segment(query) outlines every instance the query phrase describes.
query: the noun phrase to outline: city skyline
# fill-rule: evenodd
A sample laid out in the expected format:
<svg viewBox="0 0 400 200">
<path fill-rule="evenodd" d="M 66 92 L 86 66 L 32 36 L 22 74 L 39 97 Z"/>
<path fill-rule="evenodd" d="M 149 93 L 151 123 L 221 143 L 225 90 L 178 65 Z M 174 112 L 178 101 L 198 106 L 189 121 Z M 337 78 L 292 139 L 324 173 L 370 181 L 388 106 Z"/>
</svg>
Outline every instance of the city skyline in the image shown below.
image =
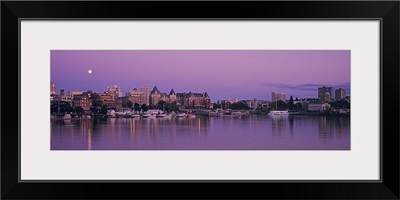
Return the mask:
<svg viewBox="0 0 400 200">
<path fill-rule="evenodd" d="M 84 91 L 91 90 L 102 93 L 111 85 L 115 84 L 121 87 L 124 95 L 130 90 L 147 86 L 151 88 L 157 86 L 160 91 L 167 92 L 171 90 L 186 92 L 207 92 L 213 100 L 233 98 L 246 99 L 271 99 L 271 92 L 284 93 L 289 97 L 308 98 L 318 98 L 317 88 L 322 86 L 333 87 L 334 89 L 343 88 L 350 96 L 350 50 L 345 50 L 51 50 L 51 80 L 55 85 L 57 92 L 62 88 L 67 92 L 77 90 Z M 88 73 L 89 69 L 93 73 Z"/>
</svg>

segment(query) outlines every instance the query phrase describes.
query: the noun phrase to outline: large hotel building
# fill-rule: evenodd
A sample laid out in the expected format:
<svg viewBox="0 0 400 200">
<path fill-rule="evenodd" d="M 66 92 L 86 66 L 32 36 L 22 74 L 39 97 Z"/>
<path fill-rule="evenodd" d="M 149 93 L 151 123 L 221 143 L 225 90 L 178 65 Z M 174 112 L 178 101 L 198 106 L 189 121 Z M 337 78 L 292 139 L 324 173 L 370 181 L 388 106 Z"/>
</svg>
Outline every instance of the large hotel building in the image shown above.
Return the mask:
<svg viewBox="0 0 400 200">
<path fill-rule="evenodd" d="M 210 108 L 211 104 L 211 100 L 207 93 L 195 93 L 191 92 L 177 93 L 172 89 L 168 94 L 160 92 L 156 86 L 152 89 L 149 87 L 144 87 L 139 90 L 135 87 L 133 90 L 129 90 L 125 97 L 122 94 L 122 89 L 116 85 L 112 85 L 108 87 L 106 92 L 99 94 L 100 98 L 103 102 L 103 105 L 110 107 L 122 108 L 122 105 L 126 105 L 129 101 L 133 104 L 146 105 L 157 105 L 160 101 L 164 101 L 168 103 L 176 102 L 180 106 L 184 108 Z M 89 93 L 86 92 L 76 91 L 69 92 L 65 95 L 63 89 L 60 90 L 60 94 L 55 94 L 55 87 L 54 83 L 50 83 L 50 101 L 59 100 L 69 102 L 72 107 L 76 107 L 81 106 L 84 110 L 88 111 L 91 106 L 91 99 Z"/>
<path fill-rule="evenodd" d="M 118 98 L 117 99 L 122 101 L 122 105 L 124 105 L 130 101 L 134 104 L 136 103 L 140 105 L 157 105 L 161 101 L 168 102 L 166 103 L 171 103 L 175 102 L 179 105 L 184 108 L 209 108 L 211 105 L 211 100 L 207 93 L 195 93 L 191 92 L 187 93 L 176 93 L 172 88 L 168 94 L 161 92 L 156 86 L 152 89 L 147 86 L 140 89 L 134 88 L 133 90 L 129 90 L 126 96 Z"/>
</svg>

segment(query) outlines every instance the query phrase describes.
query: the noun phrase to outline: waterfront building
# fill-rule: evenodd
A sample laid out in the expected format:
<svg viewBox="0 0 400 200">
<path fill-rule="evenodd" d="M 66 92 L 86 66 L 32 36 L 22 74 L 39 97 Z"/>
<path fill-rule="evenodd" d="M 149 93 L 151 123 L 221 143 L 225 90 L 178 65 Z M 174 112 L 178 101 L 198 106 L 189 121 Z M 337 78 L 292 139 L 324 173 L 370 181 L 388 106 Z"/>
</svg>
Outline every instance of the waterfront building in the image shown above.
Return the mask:
<svg viewBox="0 0 400 200">
<path fill-rule="evenodd" d="M 83 93 L 82 91 L 68 91 L 65 95 L 65 92 L 63 91 L 61 92 L 60 93 L 64 94 L 62 95 L 60 94 L 59 97 L 61 101 L 67 102 L 72 106 L 73 106 L 73 102 L 74 98 L 75 95 L 79 95 Z"/>
<path fill-rule="evenodd" d="M 164 101 L 168 103 L 169 103 L 169 95 L 166 93 L 160 93 L 160 101 Z"/>
<path fill-rule="evenodd" d="M 244 102 L 248 105 L 246 106 L 250 106 L 248 107 L 255 110 L 256 108 L 257 110 L 258 104 L 258 100 L 256 99 L 252 100 L 244 100 Z"/>
<path fill-rule="evenodd" d="M 142 92 L 144 96 L 144 101 L 145 103 L 143 104 L 149 105 L 150 103 L 150 96 L 151 88 L 147 86 L 146 86 L 142 88 L 141 87 L 140 92 Z"/>
<path fill-rule="evenodd" d="M 331 101 L 331 100 L 333 97 L 333 89 L 332 87 L 328 87 L 322 86 L 324 87 L 319 87 L 318 90 L 318 98 L 320 102 Z"/>
<path fill-rule="evenodd" d="M 169 103 L 176 102 L 177 98 L 175 93 L 173 89 L 172 88 L 169 94 Z"/>
<path fill-rule="evenodd" d="M 60 100 L 59 99 L 59 95 L 57 94 L 51 94 L 50 97 L 50 101 Z"/>
<path fill-rule="evenodd" d="M 211 100 L 207 93 L 195 93 L 191 92 L 187 93 L 186 92 L 182 93 L 176 93 L 172 88 L 169 93 L 170 94 L 160 92 L 157 87 L 158 86 L 154 86 L 154 88 L 150 91 L 149 100 L 150 104 L 153 105 L 157 105 L 159 101 L 164 101 L 168 103 L 172 103 L 175 102 L 181 106 L 179 107 L 186 108 L 209 108 L 211 104 Z"/>
<path fill-rule="evenodd" d="M 90 110 L 91 105 L 92 107 L 92 101 L 87 93 L 81 93 L 83 94 L 75 95 L 73 97 L 73 107 L 75 108 L 80 106 L 81 107 L 85 110 L 85 112 L 91 111 Z"/>
<path fill-rule="evenodd" d="M 50 84 L 50 93 L 51 95 L 55 95 L 56 94 L 56 90 L 55 85 L 52 81 Z"/>
<path fill-rule="evenodd" d="M 68 103 L 72 106 L 73 102 L 73 96 L 71 94 L 67 93 L 68 94 L 60 95 L 60 100 Z"/>
<path fill-rule="evenodd" d="M 257 107 L 263 108 L 267 108 L 271 107 L 271 102 L 270 102 L 266 100 L 258 100 L 257 103 Z M 274 106 L 276 105 L 275 103 Z"/>
<path fill-rule="evenodd" d="M 211 100 L 207 93 L 208 92 L 202 93 L 196 93 L 191 92 L 187 93 L 177 93 L 176 95 L 178 102 L 180 102 L 183 107 L 188 108 L 206 108 L 206 109 L 210 108 L 211 102 Z"/>
<path fill-rule="evenodd" d="M 284 102 L 286 102 L 286 94 L 284 93 L 278 93 L 272 92 L 272 96 L 271 94 L 272 100 L 271 98 L 272 102 L 275 102 L 280 100 Z"/>
<path fill-rule="evenodd" d="M 115 85 L 112 85 L 107 88 L 107 92 L 105 93 L 110 94 L 114 94 L 114 98 L 117 99 L 118 97 L 122 97 L 123 95 L 122 89 L 117 85 L 113 84 Z"/>
<path fill-rule="evenodd" d="M 132 104 L 138 103 L 140 105 L 145 104 L 147 105 L 146 99 L 149 99 L 149 97 L 146 97 L 144 92 L 136 90 L 138 89 L 136 88 L 132 89 L 134 90 L 129 90 L 128 95 L 127 97 L 122 98 L 122 103 L 124 104 L 131 100 Z"/>
<path fill-rule="evenodd" d="M 326 103 L 312 103 L 308 105 L 308 110 L 311 111 L 322 111 L 329 110 L 330 106 L 330 104 Z"/>
<path fill-rule="evenodd" d="M 129 101 L 132 102 L 132 106 L 134 106 L 135 103 L 139 104 L 140 106 L 147 103 L 145 102 L 144 97 L 144 96 L 127 96 L 119 98 L 121 99 L 123 105 L 126 105 Z"/>
<path fill-rule="evenodd" d="M 150 93 L 150 104 L 153 105 L 157 105 L 161 98 L 161 94 L 157 87 L 158 86 L 154 86 L 153 90 Z"/>
<path fill-rule="evenodd" d="M 124 110 L 123 107 L 122 98 L 124 97 L 118 97 L 116 101 L 115 99 L 114 106 L 112 107 L 115 107 L 117 111 L 123 111 Z"/>
<path fill-rule="evenodd" d="M 100 94 L 99 97 L 100 95 L 100 99 L 103 103 L 103 105 L 105 105 L 109 107 L 115 107 L 115 103 L 116 101 L 114 95 L 115 94 Z"/>
<path fill-rule="evenodd" d="M 61 101 L 68 102 L 72 107 L 73 102 L 73 98 L 71 94 L 65 94 L 64 89 L 60 89 L 60 94 L 51 93 L 50 96 L 50 101 Z"/>
<path fill-rule="evenodd" d="M 140 91 L 139 92 L 137 88 L 132 89 L 134 90 L 128 90 L 127 96 L 144 96 L 144 93 Z"/>
<path fill-rule="evenodd" d="M 73 95 L 71 96 L 78 95 L 79 95 L 83 93 L 82 91 L 69 91 L 68 94 Z"/>
<path fill-rule="evenodd" d="M 346 91 L 344 89 L 340 88 L 336 90 L 335 91 L 335 99 L 339 100 L 340 99 L 344 99 L 346 96 Z"/>
<path fill-rule="evenodd" d="M 229 97 L 226 101 L 226 103 L 233 104 L 234 103 L 238 103 L 239 101 L 237 97 L 235 97 L 232 101 Z"/>
</svg>

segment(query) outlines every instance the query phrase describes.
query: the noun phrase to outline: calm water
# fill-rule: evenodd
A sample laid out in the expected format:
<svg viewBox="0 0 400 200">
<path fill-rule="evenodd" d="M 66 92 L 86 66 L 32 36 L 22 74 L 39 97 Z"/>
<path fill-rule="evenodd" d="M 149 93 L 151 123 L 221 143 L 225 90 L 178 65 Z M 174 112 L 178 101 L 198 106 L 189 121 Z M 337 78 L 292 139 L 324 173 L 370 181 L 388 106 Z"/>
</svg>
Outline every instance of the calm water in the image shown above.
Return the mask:
<svg viewBox="0 0 400 200">
<path fill-rule="evenodd" d="M 108 119 L 103 121 L 99 119 L 55 121 L 51 121 L 51 150 L 58 150 L 350 150 L 350 118 L 342 117 L 298 116 L 281 116 L 249 115 L 244 117 L 232 116 L 220 117 L 216 118 L 202 117 L 191 119 L 114 119 Z"/>
</svg>

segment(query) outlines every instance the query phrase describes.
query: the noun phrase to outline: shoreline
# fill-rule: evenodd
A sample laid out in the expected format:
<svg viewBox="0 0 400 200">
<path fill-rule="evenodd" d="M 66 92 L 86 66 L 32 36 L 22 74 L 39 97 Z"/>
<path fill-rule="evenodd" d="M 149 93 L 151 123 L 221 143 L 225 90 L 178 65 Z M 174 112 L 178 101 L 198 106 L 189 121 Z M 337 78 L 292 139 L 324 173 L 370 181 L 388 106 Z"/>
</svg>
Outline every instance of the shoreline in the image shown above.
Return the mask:
<svg viewBox="0 0 400 200">
<path fill-rule="evenodd" d="M 73 120 L 84 120 L 103 119 L 108 119 L 106 118 L 115 119 L 178 119 L 176 118 L 184 119 L 188 117 L 182 118 L 178 117 L 166 118 L 161 117 L 159 118 L 153 118 L 133 117 L 116 117 L 106 116 L 108 117 L 102 116 L 95 116 L 91 118 L 50 118 L 52 122 L 53 121 Z M 333 117 L 344 117 L 348 118 L 351 116 L 347 114 L 341 114 L 321 113 L 292 113 L 288 115 L 281 115 L 284 116 L 315 116 L 320 117 L 318 116 Z M 241 117 L 246 115 L 226 115 L 216 116 L 200 115 L 196 115 L 199 117 L 219 118 L 220 117 Z M 264 113 L 250 113 L 250 115 L 263 115 L 268 116 L 268 114 Z M 275 115 L 278 116 L 282 116 L 280 115 Z"/>
</svg>

